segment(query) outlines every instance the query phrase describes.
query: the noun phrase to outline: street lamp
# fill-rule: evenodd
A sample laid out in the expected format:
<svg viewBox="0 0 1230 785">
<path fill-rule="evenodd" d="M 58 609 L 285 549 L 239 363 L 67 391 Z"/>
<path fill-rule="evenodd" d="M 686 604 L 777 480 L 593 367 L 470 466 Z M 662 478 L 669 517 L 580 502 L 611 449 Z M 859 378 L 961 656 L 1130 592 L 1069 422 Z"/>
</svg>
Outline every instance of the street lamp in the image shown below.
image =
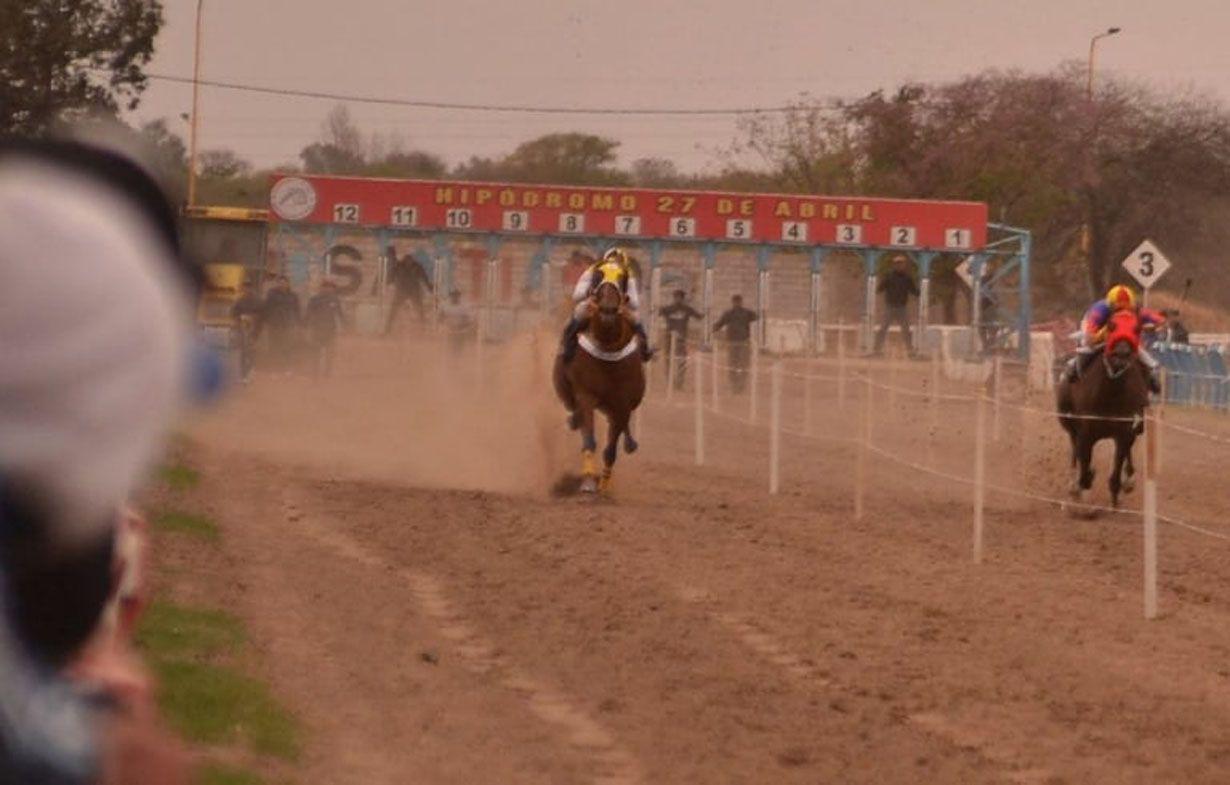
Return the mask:
<svg viewBox="0 0 1230 785">
<path fill-rule="evenodd" d="M 1087 100 L 1091 102 L 1093 95 L 1094 65 L 1095 49 L 1096 42 L 1100 39 L 1111 36 L 1120 32 L 1122 28 L 1116 27 L 1110 27 L 1104 32 L 1093 36 L 1090 41 L 1088 66 L 1087 81 Z"/>
<path fill-rule="evenodd" d="M 197 153 L 197 139 L 199 108 L 200 67 L 202 32 L 202 13 L 204 0 L 197 0 L 193 76 L 193 92 L 190 125 L 188 186 L 187 203 L 189 207 L 195 206 L 196 188 Z"/>
<path fill-rule="evenodd" d="M 1093 36 L 1090 41 L 1087 75 L 1087 87 L 1086 96 L 1090 119 L 1090 135 L 1089 144 L 1085 149 L 1085 176 L 1088 184 L 1093 180 L 1092 168 L 1092 157 L 1090 147 L 1093 142 L 1092 136 L 1095 132 L 1093 126 L 1093 93 L 1095 50 L 1096 42 L 1102 38 L 1115 35 L 1122 30 L 1118 27 L 1110 27 L 1104 32 Z M 1081 227 L 1080 242 L 1080 248 L 1085 262 L 1086 270 L 1090 269 L 1090 259 L 1092 251 L 1092 203 L 1086 205 L 1086 215 Z M 1093 198 L 1089 195 L 1087 201 Z"/>
</svg>

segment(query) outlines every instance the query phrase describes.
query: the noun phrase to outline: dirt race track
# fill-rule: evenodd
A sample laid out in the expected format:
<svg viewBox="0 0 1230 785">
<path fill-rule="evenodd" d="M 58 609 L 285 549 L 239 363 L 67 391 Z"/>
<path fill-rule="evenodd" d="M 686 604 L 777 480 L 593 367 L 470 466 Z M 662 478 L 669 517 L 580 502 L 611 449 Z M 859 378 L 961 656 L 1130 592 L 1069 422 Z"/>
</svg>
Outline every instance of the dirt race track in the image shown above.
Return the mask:
<svg viewBox="0 0 1230 785">
<path fill-rule="evenodd" d="M 1230 780 L 1230 543 L 1171 527 L 1162 528 L 1162 618 L 1142 620 L 1139 517 L 1123 515 L 1076 521 L 1049 504 L 993 492 L 988 496 L 986 561 L 970 561 L 970 488 L 880 460 L 872 461 L 868 514 L 858 523 L 852 513 L 854 450 L 845 443 L 785 437 L 781 494 L 767 495 L 765 429 L 708 415 L 705 468 L 693 466 L 691 393 L 667 405 L 659 389 L 641 417 L 642 453 L 621 459 L 611 500 L 550 499 L 545 489 L 562 468 L 573 468 L 578 447 L 549 391 L 545 360 L 524 343 L 486 357 L 481 381 L 472 357 L 448 358 L 428 344 L 350 346 L 336 377 L 326 380 L 260 378 L 193 429 L 232 579 L 218 598 L 249 620 L 271 682 L 309 730 L 302 781 L 322 785 L 405 783 L 1224 783 Z M 875 443 L 906 459 L 969 477 L 972 439 L 968 406 L 944 403 L 940 429 L 931 428 L 926 401 L 882 393 L 876 402 Z M 1162 509 L 1214 529 L 1230 517 L 1225 468 L 1230 446 L 1166 435 Z M 988 470 L 992 483 L 1060 496 L 1067 478 L 1059 428 L 1048 416 L 1005 411 Z M 832 384 L 813 384 L 811 432 L 826 438 L 855 436 L 862 406 L 853 384 L 844 411 L 837 408 Z M 787 386 L 784 421 L 802 429 L 801 381 Z M 1227 435 L 1226 421 L 1168 412 L 1166 417 Z M 908 369 L 893 373 L 903 388 L 924 389 L 927 372 Z M 746 416 L 749 402 L 722 394 L 721 411 Z M 1104 467 L 1096 483 L 1104 501 Z"/>
</svg>

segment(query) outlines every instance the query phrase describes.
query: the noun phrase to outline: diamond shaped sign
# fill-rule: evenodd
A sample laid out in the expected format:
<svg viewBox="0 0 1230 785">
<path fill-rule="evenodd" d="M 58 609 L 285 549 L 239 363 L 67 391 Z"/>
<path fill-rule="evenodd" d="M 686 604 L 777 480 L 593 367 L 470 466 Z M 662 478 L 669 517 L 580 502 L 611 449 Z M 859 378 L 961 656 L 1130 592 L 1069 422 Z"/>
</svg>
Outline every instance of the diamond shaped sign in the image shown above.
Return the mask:
<svg viewBox="0 0 1230 785">
<path fill-rule="evenodd" d="M 1122 261 L 1122 267 L 1128 271 L 1145 290 L 1150 289 L 1164 274 L 1172 265 L 1152 241 L 1146 239 Z"/>
</svg>

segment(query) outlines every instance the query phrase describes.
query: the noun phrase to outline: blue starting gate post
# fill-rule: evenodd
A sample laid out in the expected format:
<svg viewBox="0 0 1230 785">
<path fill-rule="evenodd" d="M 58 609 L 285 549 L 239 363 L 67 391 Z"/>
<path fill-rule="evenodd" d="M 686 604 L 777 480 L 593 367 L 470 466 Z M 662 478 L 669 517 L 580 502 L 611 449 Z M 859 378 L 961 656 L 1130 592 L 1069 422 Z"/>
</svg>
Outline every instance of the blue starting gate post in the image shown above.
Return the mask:
<svg viewBox="0 0 1230 785">
<path fill-rule="evenodd" d="M 917 322 L 918 336 L 916 350 L 931 351 L 928 342 L 930 295 L 931 267 L 937 253 L 929 251 L 921 251 L 914 254 L 919 277 L 918 318 Z"/>
<path fill-rule="evenodd" d="M 823 265 L 829 249 L 823 246 L 812 246 L 810 254 L 810 278 L 808 335 L 807 350 L 814 356 L 824 351 L 824 338 L 821 326 L 822 312 L 822 277 Z"/>
<path fill-rule="evenodd" d="M 770 306 L 770 267 L 773 249 L 767 245 L 757 245 L 756 261 L 758 274 L 757 279 L 757 300 L 756 341 L 759 348 L 763 349 L 767 348 L 768 333 L 767 324 L 767 319 Z"/>
<path fill-rule="evenodd" d="M 876 310 L 877 266 L 881 250 L 869 248 L 862 251 L 865 276 L 865 297 L 861 333 L 861 344 L 864 352 L 870 352 L 872 348 L 872 332 Z"/>
<path fill-rule="evenodd" d="M 706 242 L 702 247 L 702 256 L 704 265 L 702 290 L 703 304 L 703 346 L 707 348 L 711 344 L 713 332 L 713 315 L 715 288 L 716 246 L 715 242 Z"/>
<path fill-rule="evenodd" d="M 448 291 L 452 291 L 455 287 L 455 267 L 452 248 L 446 235 L 436 233 L 433 237 L 433 244 L 435 249 L 436 263 L 442 265 L 441 281 Z"/>
</svg>

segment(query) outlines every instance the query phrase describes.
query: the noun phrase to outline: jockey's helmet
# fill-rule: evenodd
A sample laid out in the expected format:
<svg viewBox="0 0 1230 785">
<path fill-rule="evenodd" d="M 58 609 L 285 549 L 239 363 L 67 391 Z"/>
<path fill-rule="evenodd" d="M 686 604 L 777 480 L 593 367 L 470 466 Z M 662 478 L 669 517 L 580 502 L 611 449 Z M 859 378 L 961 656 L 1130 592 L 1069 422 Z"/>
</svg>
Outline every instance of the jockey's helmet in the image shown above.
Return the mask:
<svg viewBox="0 0 1230 785">
<path fill-rule="evenodd" d="M 1132 290 L 1127 286 L 1119 284 L 1112 287 L 1109 291 L 1106 297 L 1107 304 L 1115 311 L 1119 310 L 1136 308 L 1136 298 Z"/>
<path fill-rule="evenodd" d="M 628 256 L 623 250 L 617 247 L 613 247 L 605 252 L 597 268 L 601 282 L 609 282 L 614 283 L 622 287 L 630 273 Z"/>
</svg>

